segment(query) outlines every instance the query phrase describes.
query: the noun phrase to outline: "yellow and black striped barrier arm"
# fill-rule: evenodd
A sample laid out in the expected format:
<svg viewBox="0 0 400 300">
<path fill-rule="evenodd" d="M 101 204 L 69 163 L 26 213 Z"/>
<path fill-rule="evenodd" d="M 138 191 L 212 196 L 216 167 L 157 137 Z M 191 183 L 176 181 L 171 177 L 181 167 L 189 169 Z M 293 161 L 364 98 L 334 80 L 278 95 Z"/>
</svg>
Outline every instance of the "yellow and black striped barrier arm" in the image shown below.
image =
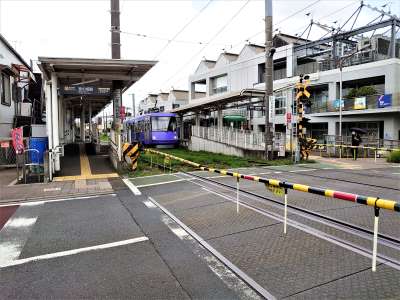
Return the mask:
<svg viewBox="0 0 400 300">
<path fill-rule="evenodd" d="M 221 170 L 207 167 L 194 162 L 183 159 L 175 156 L 151 149 L 145 149 L 145 151 L 167 157 L 198 168 L 204 171 L 207 171 L 244 179 L 259 182 L 273 186 L 314 194 L 321 195 L 326 197 L 349 201 L 374 207 L 400 212 L 400 203 L 396 201 L 377 197 L 371 197 L 349 193 L 327 189 L 325 189 L 299 184 L 282 181 L 274 179 L 269 179 L 256 176 L 242 174 L 225 170 Z"/>
<path fill-rule="evenodd" d="M 123 147 L 122 148 L 124 161 L 132 166 L 132 170 L 136 170 L 137 168 L 137 162 L 139 155 L 139 144 L 137 143 L 129 144 L 131 143 L 124 143 Z"/>
</svg>

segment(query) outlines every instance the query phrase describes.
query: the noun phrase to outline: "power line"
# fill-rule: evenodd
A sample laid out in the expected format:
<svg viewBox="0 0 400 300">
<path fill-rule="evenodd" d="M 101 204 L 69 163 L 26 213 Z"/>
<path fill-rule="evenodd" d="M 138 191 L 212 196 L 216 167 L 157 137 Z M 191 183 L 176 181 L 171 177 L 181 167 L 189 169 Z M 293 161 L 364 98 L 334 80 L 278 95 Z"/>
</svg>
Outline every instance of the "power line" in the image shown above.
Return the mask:
<svg viewBox="0 0 400 300">
<path fill-rule="evenodd" d="M 168 41 L 167 42 L 161 50 L 157 53 L 153 59 L 153 60 L 157 60 L 158 58 L 165 50 L 170 44 L 173 41 L 191 24 L 194 20 L 198 18 L 205 9 L 211 4 L 212 0 L 209 0 L 205 6 L 192 18 Z"/>
<path fill-rule="evenodd" d="M 172 42 L 179 43 L 192 44 L 196 44 L 200 45 L 205 44 L 207 43 L 203 41 L 185 40 L 177 40 L 175 39 L 173 40 L 169 38 L 164 37 L 156 36 L 140 33 L 136 33 L 124 31 L 120 31 L 121 34 L 124 34 L 133 36 L 141 38 L 153 39 L 155 40 L 166 41 L 169 43 L 168 44 Z M 226 45 L 224 44 L 219 44 L 214 43 L 212 44 L 223 46 L 221 45 Z"/>
<path fill-rule="evenodd" d="M 165 81 L 161 84 L 161 87 L 166 83 L 168 82 L 178 74 L 195 58 L 216 38 L 223 32 L 226 28 L 242 11 L 245 7 L 249 4 L 250 0 L 247 0 L 239 9 L 218 31 L 209 41 L 184 64 L 183 64 L 181 68 L 179 68 L 177 72 L 176 72 Z"/>
</svg>

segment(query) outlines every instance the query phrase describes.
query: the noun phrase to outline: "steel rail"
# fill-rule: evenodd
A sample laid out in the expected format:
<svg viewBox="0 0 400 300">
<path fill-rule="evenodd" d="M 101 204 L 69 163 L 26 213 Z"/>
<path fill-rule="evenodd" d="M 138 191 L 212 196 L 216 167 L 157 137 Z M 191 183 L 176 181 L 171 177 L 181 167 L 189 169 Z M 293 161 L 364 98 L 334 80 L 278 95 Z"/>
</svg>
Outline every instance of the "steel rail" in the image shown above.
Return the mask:
<svg viewBox="0 0 400 300">
<path fill-rule="evenodd" d="M 388 199 L 384 199 L 377 197 L 371 197 L 327 189 L 324 189 L 316 187 L 273 179 L 264 178 L 256 176 L 248 175 L 207 167 L 200 164 L 158 151 L 151 149 L 145 149 L 145 151 L 174 159 L 198 168 L 201 170 L 244 179 L 263 183 L 271 186 L 284 188 L 323 196 L 352 202 L 369 206 L 371 206 L 377 209 L 385 209 L 394 211 L 400 213 L 400 203 L 396 201 Z"/>
<path fill-rule="evenodd" d="M 308 217 L 309 220 L 321 223 L 320 219 L 331 223 L 332 224 L 337 224 L 343 227 L 338 229 L 347 232 L 349 231 L 342 229 L 347 228 L 356 232 L 360 232 L 369 235 L 373 235 L 373 231 L 339 219 L 335 218 L 297 206 L 289 204 L 286 206 L 294 211 L 298 211 L 300 216 L 307 218 L 305 215 L 309 215 L 318 219 L 320 220 L 317 220 Z M 200 180 L 212 182 L 213 183 L 227 188 L 231 190 L 236 190 L 238 187 L 224 183 L 205 177 L 199 175 L 184 171 L 178 170 L 168 166 L 165 166 L 166 169 L 173 171 L 178 172 L 194 177 L 199 178 Z M 378 237 L 381 241 L 388 242 L 385 246 L 400 250 L 400 239 L 386 234 L 378 233 Z M 258 198 L 264 201 L 268 201 L 278 205 L 280 207 L 284 206 L 284 203 L 274 199 L 266 197 L 262 195 L 239 188 L 239 191 L 244 194 L 247 194 L 253 197 Z M 153 162 L 152 163 L 160 168 L 164 168 L 165 165 Z"/>
<path fill-rule="evenodd" d="M 318 175 L 307 173 L 301 173 L 302 177 L 303 175 L 316 178 L 326 179 L 348 183 L 356 184 L 385 189 L 395 190 L 396 191 L 400 191 L 400 188 L 396 188 L 385 186 L 377 185 L 369 183 L 360 182 L 349 180 L 344 179 L 340 179 L 329 177 Z M 370 176 L 368 177 L 372 176 L 370 175 L 359 173 L 350 173 L 346 172 L 345 174 L 350 174 L 365 176 Z M 264 166 L 261 168 L 268 170 L 277 171 L 276 169 L 270 168 Z M 297 172 L 292 172 L 283 170 L 279 172 L 286 173 L 297 174 Z M 305 166 L 301 166 L 307 169 L 312 169 L 312 168 Z M 394 179 L 391 177 L 384 177 L 388 179 Z"/>
</svg>

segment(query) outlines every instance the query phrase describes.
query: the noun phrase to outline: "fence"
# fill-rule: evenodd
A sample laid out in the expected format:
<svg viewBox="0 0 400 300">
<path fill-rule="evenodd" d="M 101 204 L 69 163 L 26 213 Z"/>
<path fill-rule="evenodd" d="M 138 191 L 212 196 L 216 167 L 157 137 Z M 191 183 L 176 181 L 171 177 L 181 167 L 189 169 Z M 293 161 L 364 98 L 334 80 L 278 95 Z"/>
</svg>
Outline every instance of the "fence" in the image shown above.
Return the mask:
<svg viewBox="0 0 400 300">
<path fill-rule="evenodd" d="M 239 180 L 242 179 L 264 183 L 264 184 L 272 189 L 279 189 L 284 196 L 284 232 L 286 235 L 287 221 L 287 205 L 288 201 L 287 190 L 289 189 L 302 192 L 314 194 L 336 199 L 354 202 L 360 204 L 374 207 L 374 229 L 373 244 L 372 267 L 372 271 L 376 272 L 377 244 L 378 233 L 379 215 L 380 209 L 384 209 L 394 211 L 400 214 L 400 203 L 393 200 L 385 199 L 378 197 L 372 197 L 354 194 L 338 191 L 309 186 L 301 184 L 287 182 L 274 179 L 269 179 L 251 175 L 247 175 L 229 171 L 210 168 L 191 161 L 151 149 L 145 149 L 145 151 L 173 159 L 200 169 L 201 170 L 234 177 L 236 178 L 237 196 L 237 203 L 236 208 L 239 213 Z"/>
<path fill-rule="evenodd" d="M 228 127 L 219 128 L 213 127 L 192 126 L 192 135 L 205 139 L 214 141 L 234 146 L 240 148 L 250 150 L 258 150 L 262 151 L 265 150 L 265 137 L 263 132 L 258 132 L 243 130 L 236 129 Z M 285 145 L 285 136 L 280 133 L 275 133 L 275 148 L 277 148 L 277 145 Z"/>
</svg>

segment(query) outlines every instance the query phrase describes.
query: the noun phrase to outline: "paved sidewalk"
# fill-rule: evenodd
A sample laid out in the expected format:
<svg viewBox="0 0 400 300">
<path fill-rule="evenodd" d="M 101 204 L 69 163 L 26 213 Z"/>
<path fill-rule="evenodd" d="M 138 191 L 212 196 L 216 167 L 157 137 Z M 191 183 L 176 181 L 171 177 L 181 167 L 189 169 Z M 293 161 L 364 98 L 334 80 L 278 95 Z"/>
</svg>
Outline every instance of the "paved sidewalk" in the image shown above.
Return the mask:
<svg viewBox="0 0 400 300">
<path fill-rule="evenodd" d="M 360 158 L 356 160 L 349 158 L 331 158 L 316 156 L 310 156 L 309 159 L 314 160 L 321 163 L 327 163 L 336 164 L 343 168 L 354 169 L 363 169 L 384 168 L 394 166 L 397 164 L 388 163 L 385 158 L 377 158 L 375 162 L 375 158 Z M 400 166 L 398 163 L 397 166 Z"/>
<path fill-rule="evenodd" d="M 113 192 L 112 186 L 108 180 L 109 179 L 92 179 L 90 180 L 82 179 L 80 180 L 44 183 L 26 184 L 13 185 L 11 186 L 6 185 L 0 187 L 0 203 L 31 200 L 39 200 L 49 198 L 84 196 L 95 194 L 101 194 Z"/>
</svg>

